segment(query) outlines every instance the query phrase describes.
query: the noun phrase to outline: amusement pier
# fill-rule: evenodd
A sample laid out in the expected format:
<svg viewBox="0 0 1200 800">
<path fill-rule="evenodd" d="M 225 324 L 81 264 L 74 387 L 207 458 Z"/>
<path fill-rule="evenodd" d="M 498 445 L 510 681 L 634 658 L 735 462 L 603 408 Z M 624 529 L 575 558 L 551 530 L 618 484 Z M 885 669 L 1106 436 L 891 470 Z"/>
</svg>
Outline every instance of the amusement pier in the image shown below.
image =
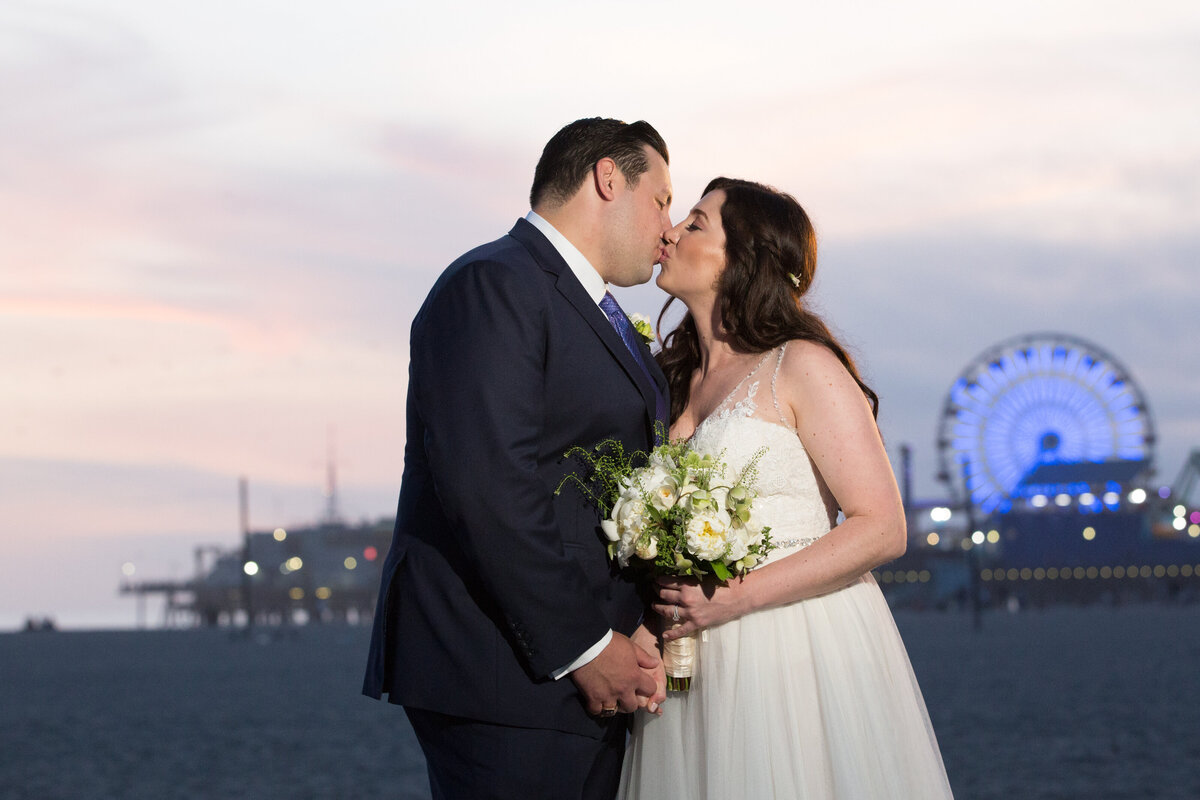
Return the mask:
<svg viewBox="0 0 1200 800">
<path fill-rule="evenodd" d="M 1020 608 L 1060 603 L 1190 602 L 1200 598 L 1200 449 L 1193 449 L 1172 482 L 1162 482 L 1155 464 L 1155 430 L 1149 404 L 1129 370 L 1103 349 L 1072 335 L 1034 332 L 995 344 L 972 361 L 952 384 L 940 411 L 936 442 L 942 498 L 918 501 L 911 496 L 910 447 L 900 446 L 899 479 L 907 513 L 909 541 L 907 554 L 873 573 L 893 606 L 915 608 Z M 364 624 L 373 614 L 383 560 L 391 540 L 392 520 L 348 526 L 337 515 L 335 473 L 330 465 L 325 520 L 302 528 L 249 531 L 245 482 L 241 483 L 242 546 L 230 549 L 196 547 L 194 577 L 179 581 L 122 582 L 120 591 L 137 599 L 139 624 L 144 626 L 148 596 L 164 598 L 163 626 L 282 625 L 338 621 Z"/>
</svg>

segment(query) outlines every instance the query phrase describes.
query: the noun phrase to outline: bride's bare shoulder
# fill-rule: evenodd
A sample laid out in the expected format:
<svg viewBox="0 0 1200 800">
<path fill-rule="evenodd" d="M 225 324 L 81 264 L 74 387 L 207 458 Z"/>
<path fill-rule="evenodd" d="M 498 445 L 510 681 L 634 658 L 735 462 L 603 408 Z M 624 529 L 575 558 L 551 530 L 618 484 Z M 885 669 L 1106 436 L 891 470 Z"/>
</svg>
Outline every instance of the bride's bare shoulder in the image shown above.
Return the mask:
<svg viewBox="0 0 1200 800">
<path fill-rule="evenodd" d="M 788 342 L 782 358 L 776 383 L 778 394 L 794 404 L 802 404 L 815 398 L 840 399 L 843 395 L 848 398 L 862 399 L 862 391 L 836 354 L 823 344 L 809 340 L 793 340 Z"/>
<path fill-rule="evenodd" d="M 808 380 L 813 376 L 820 377 L 829 373 L 846 372 L 845 368 L 835 353 L 823 344 L 810 340 L 796 339 L 787 342 L 780 365 L 780 376 L 793 380 Z"/>
</svg>

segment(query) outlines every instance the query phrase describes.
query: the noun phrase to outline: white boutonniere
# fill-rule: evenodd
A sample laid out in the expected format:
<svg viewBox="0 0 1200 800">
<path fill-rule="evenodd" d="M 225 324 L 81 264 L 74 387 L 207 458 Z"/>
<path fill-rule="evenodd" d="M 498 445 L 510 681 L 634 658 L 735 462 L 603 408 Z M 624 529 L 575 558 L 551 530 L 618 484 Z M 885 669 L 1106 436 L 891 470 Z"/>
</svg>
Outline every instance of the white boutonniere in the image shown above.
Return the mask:
<svg viewBox="0 0 1200 800">
<path fill-rule="evenodd" d="M 642 314 L 634 313 L 629 315 L 630 321 L 636 331 L 643 339 L 647 345 L 653 344 L 656 338 L 654 329 L 650 318 Z"/>
</svg>

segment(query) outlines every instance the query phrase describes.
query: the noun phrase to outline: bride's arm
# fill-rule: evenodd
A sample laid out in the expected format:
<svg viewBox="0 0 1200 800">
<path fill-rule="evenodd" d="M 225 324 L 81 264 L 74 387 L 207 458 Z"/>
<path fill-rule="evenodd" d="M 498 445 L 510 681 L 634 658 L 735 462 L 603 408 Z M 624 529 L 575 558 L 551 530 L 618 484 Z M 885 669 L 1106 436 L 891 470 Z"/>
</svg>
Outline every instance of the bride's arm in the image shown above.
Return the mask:
<svg viewBox="0 0 1200 800">
<path fill-rule="evenodd" d="M 675 638 L 749 613 L 837 590 L 870 570 L 903 554 L 907 543 L 904 510 L 895 479 L 869 405 L 858 386 L 834 354 L 819 344 L 794 340 L 787 349 L 776 386 L 781 408 L 792 415 L 805 448 L 842 510 L 846 520 L 804 550 L 764 566 L 723 586 L 702 588 L 694 581 L 659 579 L 658 600 L 652 607 L 663 617 L 670 620 L 677 605 L 682 625 L 664 631 L 664 638 Z"/>
</svg>

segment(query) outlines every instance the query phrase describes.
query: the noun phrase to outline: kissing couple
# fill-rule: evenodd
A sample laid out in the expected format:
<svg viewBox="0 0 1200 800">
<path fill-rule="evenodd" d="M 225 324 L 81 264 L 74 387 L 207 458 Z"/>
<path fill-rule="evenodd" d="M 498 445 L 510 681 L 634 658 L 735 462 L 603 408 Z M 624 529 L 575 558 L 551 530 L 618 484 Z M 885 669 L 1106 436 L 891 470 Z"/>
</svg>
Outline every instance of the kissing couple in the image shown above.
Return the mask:
<svg viewBox="0 0 1200 800">
<path fill-rule="evenodd" d="M 816 268 L 815 234 L 807 214 L 792 196 L 758 183 L 717 177 L 680 223 L 672 225 L 668 146 L 650 124 L 589 117 L 567 125 L 547 143 L 534 172 L 529 211 L 505 236 L 467 252 L 443 271 L 412 323 L 404 468 L 393 542 L 385 560 L 363 693 L 403 706 L 425 755 L 433 798 L 577 799 L 940 798 L 951 796 L 936 739 L 902 641 L 870 570 L 899 556 L 906 546 L 905 513 L 875 420 L 878 402 L 847 352 L 805 302 Z M 575 447 L 616 441 L 629 453 L 650 450 L 663 430 L 739 468 L 757 459 L 756 515 L 769 525 L 775 549 L 747 575 L 721 583 L 679 578 L 637 579 L 609 561 L 596 505 L 577 492 L 555 492 L 575 465 L 563 455 Z M 688 311 L 654 354 L 606 287 L 646 283 L 658 263 L 657 284 Z M 688 692 L 667 692 L 661 650 L 664 642 L 699 631 L 697 674 Z"/>
</svg>

